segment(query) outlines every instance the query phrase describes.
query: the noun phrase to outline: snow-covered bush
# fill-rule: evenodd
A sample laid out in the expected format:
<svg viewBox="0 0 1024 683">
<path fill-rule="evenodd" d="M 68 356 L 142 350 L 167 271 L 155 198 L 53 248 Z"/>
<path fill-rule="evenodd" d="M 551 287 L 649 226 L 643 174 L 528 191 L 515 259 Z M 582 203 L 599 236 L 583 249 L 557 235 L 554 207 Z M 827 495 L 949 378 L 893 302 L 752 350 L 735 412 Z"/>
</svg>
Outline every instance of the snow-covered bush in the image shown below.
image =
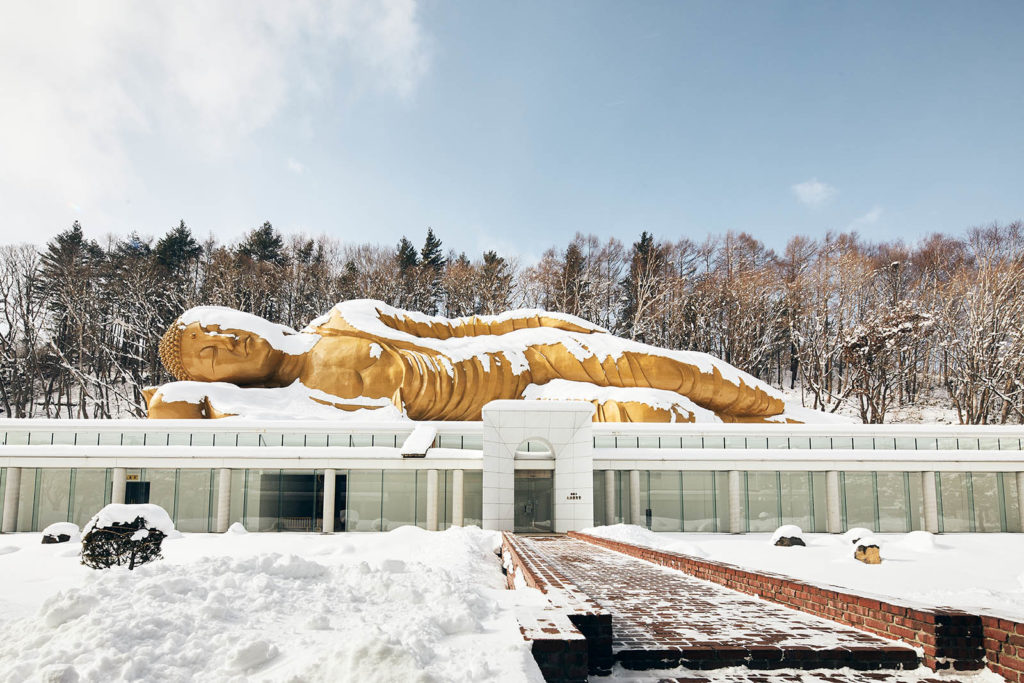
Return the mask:
<svg viewBox="0 0 1024 683">
<path fill-rule="evenodd" d="M 70 522 L 57 522 L 46 527 L 42 532 L 42 544 L 50 544 L 70 542 L 77 542 L 81 539 L 79 527 L 75 524 Z"/>
<path fill-rule="evenodd" d="M 773 534 L 770 541 L 772 545 L 789 547 L 794 546 L 806 546 L 803 536 L 803 531 L 799 526 L 793 525 L 782 525 Z"/>
<path fill-rule="evenodd" d="M 845 532 L 842 536 L 845 540 L 853 544 L 857 544 L 860 539 L 873 536 L 874 532 L 869 529 L 861 527 L 854 527 Z"/>
<path fill-rule="evenodd" d="M 127 564 L 130 571 L 137 566 L 161 557 L 161 546 L 163 539 L 175 531 L 173 523 L 164 509 L 152 504 L 127 505 L 123 504 L 112 504 L 105 507 L 85 525 L 82 543 L 81 563 L 97 570 Z"/>
</svg>

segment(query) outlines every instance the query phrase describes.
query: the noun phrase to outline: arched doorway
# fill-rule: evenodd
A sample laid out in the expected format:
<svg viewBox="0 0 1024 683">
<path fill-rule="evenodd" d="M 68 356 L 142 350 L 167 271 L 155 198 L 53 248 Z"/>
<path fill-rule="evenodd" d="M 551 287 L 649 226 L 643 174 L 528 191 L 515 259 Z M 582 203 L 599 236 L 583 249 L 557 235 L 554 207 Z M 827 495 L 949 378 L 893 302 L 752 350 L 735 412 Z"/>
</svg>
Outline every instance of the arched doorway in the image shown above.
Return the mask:
<svg viewBox="0 0 1024 683">
<path fill-rule="evenodd" d="M 516 463 L 514 483 L 514 530 L 518 533 L 551 533 L 554 529 L 554 473 L 553 469 L 554 455 L 551 445 L 541 439 L 529 439 L 522 442 L 515 450 L 515 459 Z"/>
</svg>

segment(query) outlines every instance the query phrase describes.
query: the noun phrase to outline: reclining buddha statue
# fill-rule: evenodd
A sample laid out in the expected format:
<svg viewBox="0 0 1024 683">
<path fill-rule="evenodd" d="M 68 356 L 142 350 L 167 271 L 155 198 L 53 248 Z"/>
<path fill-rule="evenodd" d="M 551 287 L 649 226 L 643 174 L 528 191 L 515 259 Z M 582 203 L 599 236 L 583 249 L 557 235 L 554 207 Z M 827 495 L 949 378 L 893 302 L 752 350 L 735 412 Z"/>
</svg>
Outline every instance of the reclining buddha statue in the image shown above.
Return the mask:
<svg viewBox="0 0 1024 683">
<path fill-rule="evenodd" d="M 164 366 L 178 381 L 145 390 L 150 418 L 283 417 L 336 417 L 345 412 L 374 409 L 417 420 L 480 420 L 483 406 L 495 399 L 584 400 L 596 405 L 595 420 L 611 422 L 786 422 L 782 395 L 763 382 L 706 354 L 662 349 L 617 337 L 575 316 L 535 310 L 518 310 L 499 315 L 449 319 L 400 310 L 378 301 L 354 300 L 337 304 L 330 312 L 298 331 L 240 311 L 218 307 L 197 307 L 184 312 L 169 328 L 158 346 Z"/>
</svg>

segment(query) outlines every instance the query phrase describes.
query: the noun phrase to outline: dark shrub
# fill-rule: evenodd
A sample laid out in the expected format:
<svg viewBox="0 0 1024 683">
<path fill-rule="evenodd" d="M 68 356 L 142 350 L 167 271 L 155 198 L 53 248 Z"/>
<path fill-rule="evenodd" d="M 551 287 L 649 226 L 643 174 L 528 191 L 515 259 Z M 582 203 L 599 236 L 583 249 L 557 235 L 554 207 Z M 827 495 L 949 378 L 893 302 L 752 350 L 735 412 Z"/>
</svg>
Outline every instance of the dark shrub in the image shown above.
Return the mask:
<svg viewBox="0 0 1024 683">
<path fill-rule="evenodd" d="M 106 527 L 93 528 L 86 533 L 82 541 L 82 564 L 97 569 L 126 565 L 131 571 L 137 566 L 162 557 L 161 552 L 161 544 L 166 535 L 156 528 L 147 528 L 147 521 L 140 515 L 132 523 L 116 523 Z"/>
</svg>

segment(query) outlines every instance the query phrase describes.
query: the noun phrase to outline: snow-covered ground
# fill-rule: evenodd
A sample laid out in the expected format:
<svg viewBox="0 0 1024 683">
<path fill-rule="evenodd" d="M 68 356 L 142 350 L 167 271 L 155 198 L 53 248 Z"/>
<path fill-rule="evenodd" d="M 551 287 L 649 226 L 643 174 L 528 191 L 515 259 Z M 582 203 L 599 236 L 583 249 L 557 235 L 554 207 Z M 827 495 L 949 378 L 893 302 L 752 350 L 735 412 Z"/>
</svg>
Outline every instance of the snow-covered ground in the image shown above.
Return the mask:
<svg viewBox="0 0 1024 683">
<path fill-rule="evenodd" d="M 978 610 L 1024 620 L 1024 534 L 955 534 L 934 536 L 925 532 L 906 534 L 871 534 L 879 542 L 883 562 L 879 565 L 868 565 L 853 559 L 854 547 L 847 537 L 825 534 L 802 534 L 807 546 L 777 547 L 771 544 L 771 534 L 761 533 L 741 535 L 653 532 L 630 524 L 593 528 L 589 533 L 627 542 L 683 553 L 753 569 L 772 572 L 820 584 L 828 584 L 860 593 L 888 597 L 932 607 L 952 607 L 972 611 Z"/>
<path fill-rule="evenodd" d="M 91 570 L 79 564 L 77 544 L 42 545 L 39 533 L 0 536 L 0 681 L 339 681 L 542 681 L 514 614 L 544 599 L 538 591 L 507 591 L 495 550 L 499 535 L 471 528 L 432 532 L 405 526 L 391 532 L 329 535 L 285 534 L 186 534 L 163 542 L 165 558 L 136 569 Z"/>
</svg>

